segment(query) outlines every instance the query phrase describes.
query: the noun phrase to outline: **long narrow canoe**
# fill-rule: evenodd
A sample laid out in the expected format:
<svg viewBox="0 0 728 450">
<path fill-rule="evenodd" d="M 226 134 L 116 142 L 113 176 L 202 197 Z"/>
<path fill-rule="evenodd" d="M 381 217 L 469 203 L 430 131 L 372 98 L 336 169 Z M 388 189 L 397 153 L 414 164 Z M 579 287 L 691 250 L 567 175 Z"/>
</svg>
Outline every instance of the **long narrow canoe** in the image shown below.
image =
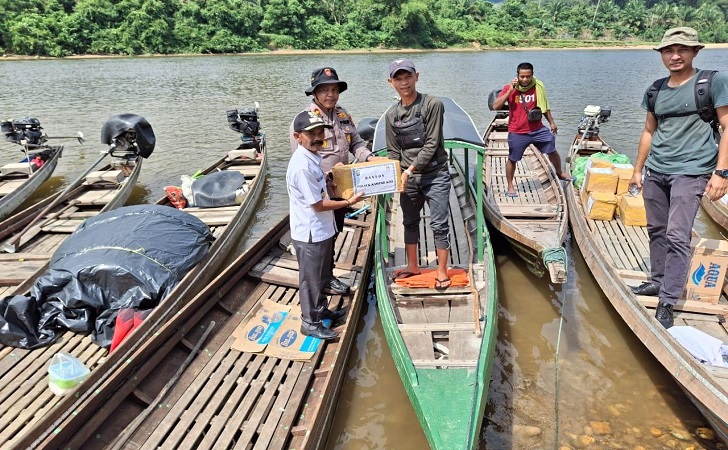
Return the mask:
<svg viewBox="0 0 728 450">
<path fill-rule="evenodd" d="M 53 253 L 70 234 L 85 220 L 102 212 L 112 210 L 125 204 L 129 197 L 141 171 L 143 158 L 137 156 L 130 158 L 118 158 L 78 182 L 76 187 L 67 192 L 61 200 L 60 192 L 0 222 L 0 245 L 23 233 L 16 245 L 17 253 L 0 253 L 0 297 L 13 294 L 17 287 L 27 280 L 34 279 L 46 270 L 47 264 Z M 57 202 L 56 206 L 39 218 L 53 202 Z M 24 229 L 35 220 L 34 224 L 29 230 Z"/>
<path fill-rule="evenodd" d="M 499 111 L 486 130 L 484 137 L 486 151 L 483 175 L 485 190 L 485 213 L 488 220 L 510 243 L 514 249 L 525 262 L 530 271 L 541 278 L 547 271 L 552 283 L 565 283 L 567 279 L 566 254 L 563 246 L 568 230 L 568 208 L 563 188 L 554 168 L 547 158 L 532 145 L 527 148 L 521 161 L 516 164 L 514 184 L 519 197 L 514 198 L 506 196 L 507 188 L 505 173 L 508 156 L 508 113 Z"/>
<path fill-rule="evenodd" d="M 335 328 L 342 333 L 337 341 L 322 342 L 309 361 L 291 361 L 259 353 L 242 352 L 231 348 L 236 338 L 235 329 L 267 299 L 282 305 L 298 304 L 298 268 L 296 258 L 285 249 L 289 222 L 287 216 L 210 282 L 199 294 L 176 306 L 163 317 L 151 317 L 133 337 L 139 345 L 123 356 L 123 363 L 105 377 L 96 378 L 92 394 L 68 402 L 70 414 L 40 430 L 33 447 L 54 448 L 226 449 L 239 448 L 264 449 L 318 449 L 324 446 L 336 405 L 336 399 L 345 373 L 348 355 L 357 333 L 357 322 L 366 294 L 370 272 L 375 213 L 371 209 L 352 220 L 348 219 L 335 244 L 335 275 L 349 282 L 354 289 L 351 295 L 330 295 L 330 308 L 341 307 L 347 311 L 346 322 Z M 183 360 L 191 356 L 195 359 L 174 377 Z M 192 347 L 199 342 L 205 350 L 195 357 Z M 215 323 L 209 337 L 200 338 Z"/>
<path fill-rule="evenodd" d="M 724 203 L 728 200 L 728 196 L 725 196 L 719 200 L 713 201 L 707 196 L 702 196 L 701 205 L 706 213 L 719 225 L 725 230 L 728 230 L 728 204 Z"/>
<path fill-rule="evenodd" d="M 482 166 L 484 149 L 479 135 L 469 116 L 451 99 L 441 97 L 445 107 L 445 144 L 451 156 L 449 166 L 452 183 L 450 202 L 451 252 L 451 267 L 465 269 L 469 284 L 464 287 L 451 287 L 442 291 L 431 288 L 407 288 L 399 286 L 392 281 L 394 270 L 406 265 L 399 194 L 384 196 L 378 210 L 375 264 L 377 300 L 384 330 L 397 370 L 432 449 L 464 449 L 477 448 L 492 368 L 497 328 L 497 299 L 494 261 L 483 213 L 482 182 L 477 170 L 475 186 L 468 182 L 468 165 Z M 434 268 L 437 264 L 429 220 L 429 209 L 425 206 L 419 249 L 420 268 Z M 383 137 L 384 120 L 380 118 L 373 148 L 380 151 L 386 147 Z"/>
<path fill-rule="evenodd" d="M 40 149 L 42 151 L 35 151 L 29 152 L 30 158 L 42 152 L 50 154 L 45 158 L 43 166 L 33 172 L 26 163 L 24 167 L 20 167 L 19 164 L 7 164 L 0 168 L 0 220 L 6 218 L 36 191 L 44 182 L 50 178 L 56 168 L 63 149 L 63 146 L 47 146 Z"/>
<path fill-rule="evenodd" d="M 249 189 L 242 204 L 232 207 L 208 208 L 186 208 L 209 226 L 217 238 L 203 260 L 185 276 L 159 307 L 150 314 L 142 325 L 112 353 L 92 343 L 91 338 L 66 332 L 51 346 L 34 350 L 26 350 L 0 347 L 0 401 L 9 406 L 0 412 L 0 447 L 29 448 L 47 427 L 54 427 L 53 423 L 70 417 L 73 421 L 82 416 L 74 402 L 92 396 L 97 402 L 99 398 L 93 387 L 100 380 L 105 380 L 123 361 L 125 368 L 133 368 L 124 357 L 143 342 L 135 336 L 155 324 L 159 327 L 174 311 L 183 307 L 192 297 L 209 284 L 251 219 L 263 188 L 266 169 L 265 151 L 260 157 L 249 159 L 223 157 L 203 172 L 207 173 L 217 170 L 236 170 L 245 174 Z M 59 351 L 69 353 L 83 361 L 92 371 L 90 377 L 81 384 L 72 397 L 61 398 L 53 395 L 48 388 L 46 369 L 52 356 Z M 4 258 L 23 256 L 23 264 L 35 263 L 39 268 L 12 292 L 6 292 L 2 295 L 26 293 L 35 278 L 43 272 L 51 253 L 42 253 L 44 259 L 28 257 L 29 251 L 21 247 L 21 252 Z M 61 215 L 57 219 L 69 220 L 84 217 L 72 208 L 89 203 L 69 200 L 62 205 L 73 210 L 68 219 Z M 86 192 L 84 184 L 73 198 L 97 198 L 101 193 L 95 189 Z M 68 232 L 78 224 L 68 223 Z M 96 409 L 90 408 L 87 412 L 93 416 Z M 157 204 L 165 204 L 167 200 L 161 199 Z M 51 445 L 44 448 L 55 448 Z"/>
<path fill-rule="evenodd" d="M 654 317 L 657 297 L 638 296 L 633 294 L 630 288 L 648 280 L 650 275 L 649 240 L 646 227 L 626 226 L 618 216 L 610 221 L 596 221 L 587 218 L 579 193 L 572 185 L 566 191 L 573 235 L 594 277 L 617 312 L 637 337 L 673 377 L 711 424 L 724 442 L 728 441 L 728 368 L 702 365 L 683 348 Z M 728 303 L 724 297 L 716 304 L 680 299 L 675 308 L 675 326 L 690 326 L 728 343 L 728 332 L 724 317 L 728 310 Z M 612 149 L 597 134 L 587 137 L 582 133 L 576 136 L 570 151 L 570 162 L 572 170 L 577 157 L 591 155 L 597 152 L 613 153 Z M 587 131 L 595 129 L 590 126 Z"/>
</svg>

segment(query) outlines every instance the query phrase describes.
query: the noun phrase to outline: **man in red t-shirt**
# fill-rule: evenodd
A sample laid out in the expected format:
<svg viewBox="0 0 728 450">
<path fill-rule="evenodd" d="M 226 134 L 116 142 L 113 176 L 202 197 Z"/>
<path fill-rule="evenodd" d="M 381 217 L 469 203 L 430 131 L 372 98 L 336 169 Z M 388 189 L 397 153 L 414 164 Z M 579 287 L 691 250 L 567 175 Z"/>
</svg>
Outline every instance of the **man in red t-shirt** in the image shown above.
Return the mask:
<svg viewBox="0 0 728 450">
<path fill-rule="evenodd" d="M 513 182 L 517 162 L 521 160 L 526 149 L 529 145 L 533 145 L 546 155 L 554 166 L 559 179 L 571 180 L 562 170 L 560 155 L 556 150 L 555 141 L 555 135 L 558 129 L 553 119 L 548 103 L 543 83 L 534 77 L 532 64 L 525 62 L 518 65 L 516 78 L 503 88 L 498 97 L 493 103 L 493 110 L 499 110 L 507 100 L 509 112 L 509 124 L 508 131 L 509 156 L 506 167 L 507 190 L 506 195 L 510 197 L 517 197 L 518 193 L 514 187 Z M 545 116 L 549 124 L 548 128 L 543 124 L 541 116 Z"/>
</svg>

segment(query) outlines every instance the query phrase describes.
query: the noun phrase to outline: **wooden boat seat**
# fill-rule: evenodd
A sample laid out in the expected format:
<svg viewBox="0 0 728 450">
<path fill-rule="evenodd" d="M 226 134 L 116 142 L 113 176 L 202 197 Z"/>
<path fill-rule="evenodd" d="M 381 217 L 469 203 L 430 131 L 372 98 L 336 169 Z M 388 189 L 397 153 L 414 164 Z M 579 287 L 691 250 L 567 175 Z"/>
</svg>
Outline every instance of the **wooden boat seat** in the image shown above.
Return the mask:
<svg viewBox="0 0 728 450">
<path fill-rule="evenodd" d="M 236 164 L 227 168 L 226 170 L 235 171 L 242 173 L 247 179 L 251 179 L 255 177 L 260 171 L 260 167 L 258 164 L 252 165 Z"/>
<path fill-rule="evenodd" d="M 414 366 L 417 368 L 465 368 L 471 367 L 473 368 L 477 366 L 477 360 L 455 360 L 443 359 L 439 360 L 431 359 L 428 360 L 424 359 L 413 359 L 412 361 Z"/>
<path fill-rule="evenodd" d="M 0 175 L 8 175 L 12 173 L 18 173 L 26 175 L 30 175 L 34 172 L 27 162 L 25 163 L 12 163 L 4 165 L 0 168 Z"/>
<path fill-rule="evenodd" d="M 53 254 L 47 253 L 15 253 L 13 254 L 0 254 L 0 286 L 16 286 L 35 274 L 38 270 L 42 269 Z"/>
<path fill-rule="evenodd" d="M 9 180 L 4 182 L 0 182 L 0 196 L 4 196 L 9 194 L 13 192 L 21 186 L 27 179 L 25 178 L 15 180 Z"/>
<path fill-rule="evenodd" d="M 95 171 L 88 174 L 85 179 L 84 184 L 88 185 L 96 183 L 110 183 L 117 184 L 121 182 L 125 177 L 121 170 L 109 170 L 105 171 Z"/>
<path fill-rule="evenodd" d="M 715 314 L 724 315 L 728 314 L 728 304 L 724 301 L 716 304 L 702 301 L 679 299 L 677 303 L 673 308 L 677 311 L 683 311 L 707 314 Z M 646 296 L 637 296 L 637 298 L 642 305 L 649 308 L 657 308 L 658 297 Z"/>
<path fill-rule="evenodd" d="M 478 356 L 480 352 L 481 339 L 476 333 L 476 325 L 472 322 L 458 322 L 454 323 L 438 323 L 404 324 L 398 325 L 401 334 L 415 367 L 431 368 L 440 367 L 474 367 L 477 363 Z M 435 355 L 436 350 L 440 353 L 439 357 Z"/>
<path fill-rule="evenodd" d="M 527 204 L 515 205 L 498 204 L 497 207 L 505 217 L 552 217 L 558 215 L 559 211 L 555 205 L 543 204 Z"/>
<path fill-rule="evenodd" d="M 392 293 L 398 296 L 403 295 L 415 295 L 426 296 L 443 297 L 452 296 L 452 294 L 469 294 L 473 291 L 468 287 L 450 287 L 444 290 L 439 290 L 432 288 L 410 288 L 392 284 L 390 290 L 391 288 Z"/>
<path fill-rule="evenodd" d="M 47 233 L 72 233 L 83 223 L 83 219 L 79 220 L 69 219 L 56 219 L 43 224 L 41 230 Z"/>
<path fill-rule="evenodd" d="M 76 205 L 105 205 L 109 203 L 113 200 L 116 195 L 116 189 L 93 189 L 85 192 L 76 199 Z"/>
</svg>

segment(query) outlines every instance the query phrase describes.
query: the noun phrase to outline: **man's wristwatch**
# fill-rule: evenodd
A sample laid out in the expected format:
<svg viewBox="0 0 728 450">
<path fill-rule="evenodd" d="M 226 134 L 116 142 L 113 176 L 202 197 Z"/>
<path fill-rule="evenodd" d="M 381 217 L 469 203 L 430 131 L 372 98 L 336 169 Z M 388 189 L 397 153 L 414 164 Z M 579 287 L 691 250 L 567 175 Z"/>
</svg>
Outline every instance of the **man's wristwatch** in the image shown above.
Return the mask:
<svg viewBox="0 0 728 450">
<path fill-rule="evenodd" d="M 723 178 L 728 178 L 728 169 L 718 169 L 714 171 L 714 174 L 719 176 Z"/>
<path fill-rule="evenodd" d="M 406 169 L 403 172 L 409 176 L 412 176 L 413 174 L 413 172 L 408 169 L 410 168 Z"/>
</svg>

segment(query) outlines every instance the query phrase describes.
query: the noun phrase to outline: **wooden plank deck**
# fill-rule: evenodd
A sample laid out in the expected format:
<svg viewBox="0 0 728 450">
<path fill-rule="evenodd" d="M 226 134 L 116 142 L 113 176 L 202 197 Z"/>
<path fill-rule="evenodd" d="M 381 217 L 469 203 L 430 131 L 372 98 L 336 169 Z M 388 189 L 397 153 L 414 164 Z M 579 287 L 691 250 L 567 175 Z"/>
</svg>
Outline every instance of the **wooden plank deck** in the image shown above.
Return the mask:
<svg viewBox="0 0 728 450">
<path fill-rule="evenodd" d="M 4 448 L 19 439 L 29 439 L 28 432 L 37 424 L 48 421 L 50 416 L 60 414 L 62 410 L 60 398 L 52 396 L 47 386 L 47 366 L 52 355 L 68 341 L 75 344 L 63 348 L 86 363 L 92 371 L 103 372 L 108 369 L 104 362 L 109 352 L 91 342 L 90 337 L 80 337 L 67 332 L 62 334 L 58 342 L 49 347 L 30 351 L 0 347 L 0 369 L 0 382 L 5 386 L 12 386 L 16 380 L 33 389 L 23 394 L 23 401 L 15 402 L 9 410 L 0 414 L 0 447 Z M 82 202 L 70 201 L 41 221 L 37 232 L 21 250 L 18 254 L 0 256 L 0 280 L 5 280 L 5 285 L 14 282 L 13 286 L 2 288 L 6 294 L 14 292 L 25 294 L 22 289 L 28 287 L 28 280 L 32 280 L 40 274 L 33 269 L 40 269 L 71 232 L 85 219 L 98 214 L 107 207 L 100 204 L 86 205 Z M 215 215 L 229 217 L 227 221 L 216 221 L 213 230 L 218 237 L 225 231 L 236 214 L 247 212 L 251 216 L 257 202 L 253 201 L 231 207 L 220 208 L 222 212 L 215 212 L 215 208 L 201 209 L 196 213 L 206 216 Z M 99 192 L 120 192 L 108 183 L 108 189 L 98 189 L 103 183 L 96 183 L 92 186 L 97 199 Z M 257 200 L 257 195 L 262 189 L 262 182 L 251 182 L 250 194 Z M 241 216 L 232 227 L 242 231 L 248 220 Z M 209 253 L 223 251 L 219 248 L 226 240 L 219 240 L 219 245 L 212 248 Z M 33 378 L 22 379 L 21 373 L 33 374 Z M 78 189 L 82 194 L 92 188 L 84 186 Z M 217 259 L 221 265 L 226 253 Z M 227 252 L 236 242 L 224 247 Z M 261 163 L 257 162 L 256 169 L 261 171 Z M 233 167 L 238 164 L 233 162 L 226 165 Z M 10 275 L 16 275 L 12 281 Z"/>
<path fill-rule="evenodd" d="M 547 270 L 553 283 L 562 283 L 566 281 L 566 268 L 563 263 L 553 262 L 545 267 L 540 254 L 542 250 L 562 247 L 568 228 L 568 214 L 564 192 L 555 170 L 548 159 L 532 146 L 527 148 L 522 159 L 516 163 L 514 178 L 514 187 L 518 197 L 507 197 L 506 165 L 508 161 L 507 125 L 508 117 L 494 118 L 484 136 L 485 145 L 488 150 L 483 168 L 486 201 L 486 217 L 512 244 L 521 257 L 525 260 L 530 270 L 540 276 Z"/>
<path fill-rule="evenodd" d="M 68 198 L 38 220 L 16 243 L 17 251 L 24 257 L 7 259 L 0 268 L 0 285 L 13 288 L 32 277 L 37 275 L 36 271 L 41 268 L 59 246 L 86 218 L 93 217 L 107 209 L 112 202 L 125 201 L 131 193 L 131 186 L 121 189 L 122 183 L 106 183 L 90 186 L 82 185 L 70 193 Z M 24 217 L 33 217 L 22 211 L 0 223 L 0 243 L 5 242 L 24 229 L 30 221 Z M 98 173 L 117 172 L 113 166 L 107 165 Z M 135 169 L 129 179 L 135 181 L 140 173 Z M 33 255 L 40 255 L 36 259 Z M 140 163 L 137 167 L 142 168 Z"/>
<path fill-rule="evenodd" d="M 187 333 L 176 333 L 155 353 L 139 357 L 141 368 L 115 390 L 109 402 L 99 408 L 96 420 L 69 436 L 61 447 L 112 448 L 115 441 L 119 448 L 213 449 L 234 448 L 269 449 L 282 448 L 322 448 L 335 405 L 335 399 L 344 373 L 348 352 L 356 333 L 356 319 L 366 296 L 366 286 L 361 286 L 360 280 L 368 275 L 368 263 L 373 235 L 374 211 L 354 221 L 349 221 L 335 243 L 337 271 L 355 283 L 353 295 L 330 295 L 330 307 L 343 307 L 348 313 L 346 323 L 336 328 L 343 332 L 338 341 L 323 343 L 309 362 L 297 362 L 232 350 L 233 332 L 255 305 L 265 299 L 288 305 L 298 304 L 297 269 L 295 257 L 282 250 L 277 238 L 257 244 L 267 246 L 265 252 L 248 260 L 242 256 L 215 280 L 197 303 L 188 305 L 191 315 L 182 327 Z M 202 352 L 193 360 L 161 403 L 136 429 L 130 422 L 150 403 L 180 364 L 211 320 L 217 323 Z M 280 270 L 276 280 L 263 280 L 265 274 L 271 274 L 273 268 Z M 237 272 L 234 268 L 249 263 L 249 268 Z"/>
<path fill-rule="evenodd" d="M 415 367 L 475 367 L 480 353 L 481 339 L 479 335 L 482 326 L 473 319 L 479 316 L 476 294 L 472 287 L 453 287 L 443 291 L 426 288 L 410 288 L 399 286 L 392 282 L 390 288 L 393 298 L 394 310 L 400 333 Z M 449 267 L 459 267 L 468 270 L 471 254 L 468 244 L 464 214 L 472 219 L 473 211 L 463 207 L 458 200 L 458 193 L 465 194 L 461 183 L 453 186 L 450 192 L 450 221 L 451 243 Z M 421 214 L 419 249 L 419 267 L 436 267 L 435 245 L 431 230 L 429 209 L 426 204 Z M 402 217 L 396 194 L 392 203 L 390 237 L 395 239 L 395 246 L 389 267 L 403 267 L 406 263 L 401 236 L 403 236 Z M 395 270 L 391 268 L 386 271 L 391 280 Z M 459 178 L 455 178 L 452 183 L 458 183 Z"/>
</svg>

